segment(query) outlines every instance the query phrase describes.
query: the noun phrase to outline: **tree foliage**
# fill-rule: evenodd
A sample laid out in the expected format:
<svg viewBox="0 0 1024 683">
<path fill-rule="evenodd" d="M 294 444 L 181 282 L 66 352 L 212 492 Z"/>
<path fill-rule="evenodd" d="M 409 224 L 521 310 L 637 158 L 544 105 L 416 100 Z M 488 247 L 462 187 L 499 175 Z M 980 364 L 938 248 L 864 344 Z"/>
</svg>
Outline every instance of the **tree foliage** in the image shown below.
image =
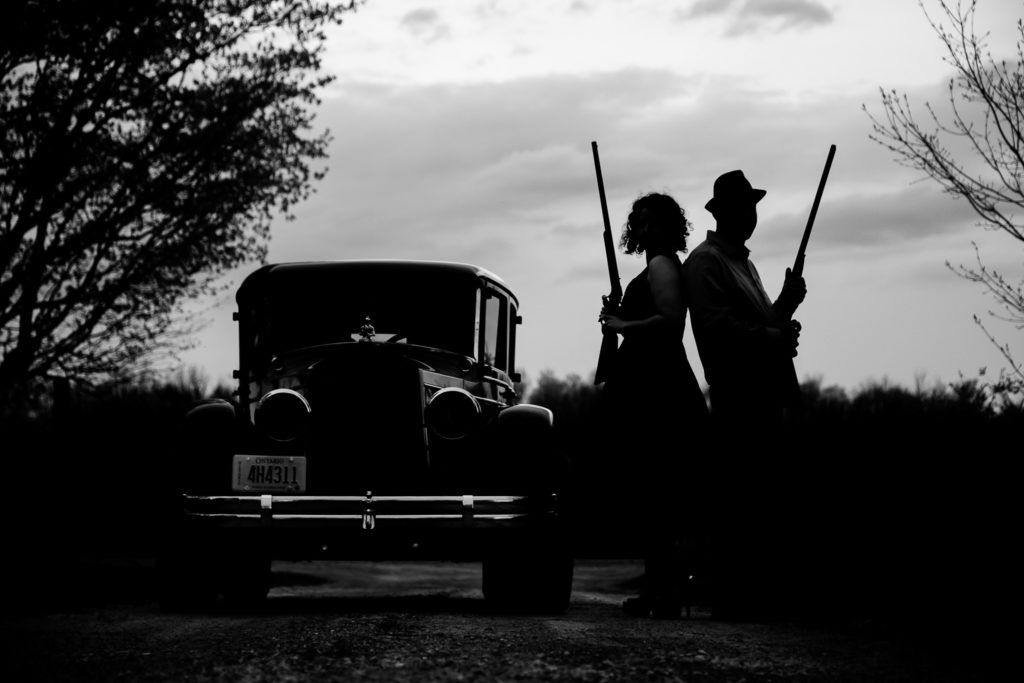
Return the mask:
<svg viewBox="0 0 1024 683">
<path fill-rule="evenodd" d="M 0 44 L 0 397 L 9 400 L 15 390 L 47 377 L 100 380 L 130 373 L 152 362 L 156 350 L 173 351 L 184 347 L 182 304 L 191 298 L 214 290 L 216 278 L 232 267 L 264 258 L 270 220 L 307 196 L 323 169 L 310 167 L 324 157 L 329 133 L 312 131 L 318 90 L 332 79 L 320 71 L 326 29 L 356 4 L 309 0 L 176 0 L 89 2 L 82 0 L 28 1 L 5 7 L 5 34 Z"/>
<path fill-rule="evenodd" d="M 548 407 L 556 414 L 560 425 L 564 423 L 577 426 L 589 418 L 595 407 L 600 392 L 591 381 L 585 381 L 577 374 L 571 373 L 563 379 L 558 378 L 551 370 L 543 370 L 538 378 L 537 384 L 528 395 L 528 402 Z"/>
<path fill-rule="evenodd" d="M 1024 21 L 1018 20 L 1015 60 L 995 60 L 987 46 L 986 34 L 978 35 L 975 26 L 976 0 L 953 4 L 939 0 L 941 12 L 950 27 L 924 13 L 946 49 L 945 59 L 954 72 L 948 83 L 948 110 L 942 115 L 928 102 L 924 122 L 918 120 L 905 93 L 881 90 L 882 118 L 871 117 L 873 128 L 871 139 L 895 153 L 897 162 L 930 176 L 947 193 L 968 203 L 985 228 L 1001 231 L 1024 244 L 1024 226 L 1018 215 L 1024 208 Z M 977 266 L 946 265 L 962 277 L 983 286 L 1003 311 L 989 313 L 1024 330 L 1024 280 L 1015 284 L 977 258 Z M 1008 345 L 999 344 L 976 315 L 975 320 L 1006 358 L 1012 370 L 993 385 L 1005 395 L 1024 391 L 1024 366 L 1014 361 Z"/>
</svg>

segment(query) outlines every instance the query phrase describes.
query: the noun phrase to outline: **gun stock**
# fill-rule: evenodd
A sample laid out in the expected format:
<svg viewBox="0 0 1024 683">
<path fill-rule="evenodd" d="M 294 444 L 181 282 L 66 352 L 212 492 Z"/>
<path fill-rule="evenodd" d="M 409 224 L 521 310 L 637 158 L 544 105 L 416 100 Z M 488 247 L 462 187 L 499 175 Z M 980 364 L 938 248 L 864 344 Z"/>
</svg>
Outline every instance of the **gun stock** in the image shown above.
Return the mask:
<svg viewBox="0 0 1024 683">
<path fill-rule="evenodd" d="M 592 141 L 592 148 L 604 227 L 603 238 L 610 283 L 610 293 L 602 297 L 606 308 L 617 308 L 621 302 L 622 292 L 615 254 L 614 241 L 612 235 L 602 174 L 598 150 L 597 141 Z M 604 332 L 595 375 L 595 384 L 600 384 L 607 380 L 613 366 L 618 347 L 618 339 L 616 334 L 611 332 Z"/>
</svg>

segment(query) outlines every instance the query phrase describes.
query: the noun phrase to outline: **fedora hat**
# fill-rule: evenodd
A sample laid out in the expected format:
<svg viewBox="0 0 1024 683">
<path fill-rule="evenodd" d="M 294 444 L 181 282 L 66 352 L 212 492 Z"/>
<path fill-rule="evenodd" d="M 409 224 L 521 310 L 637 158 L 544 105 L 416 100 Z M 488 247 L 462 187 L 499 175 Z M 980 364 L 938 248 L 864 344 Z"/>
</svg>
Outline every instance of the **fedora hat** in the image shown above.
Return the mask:
<svg viewBox="0 0 1024 683">
<path fill-rule="evenodd" d="M 766 195 L 766 190 L 753 188 L 741 170 L 734 170 L 721 175 L 714 181 L 713 196 L 705 205 L 705 209 L 714 214 L 718 207 L 733 204 L 755 204 Z"/>
</svg>

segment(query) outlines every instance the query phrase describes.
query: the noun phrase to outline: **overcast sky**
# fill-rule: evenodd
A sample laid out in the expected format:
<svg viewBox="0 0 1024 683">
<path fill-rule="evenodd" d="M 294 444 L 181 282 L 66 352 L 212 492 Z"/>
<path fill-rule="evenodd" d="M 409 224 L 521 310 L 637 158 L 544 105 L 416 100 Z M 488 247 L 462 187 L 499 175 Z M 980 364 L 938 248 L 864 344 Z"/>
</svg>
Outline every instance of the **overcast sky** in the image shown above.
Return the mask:
<svg viewBox="0 0 1024 683">
<path fill-rule="evenodd" d="M 916 0 L 520 0 L 511 3 L 492 0 L 370 0 L 330 34 L 327 65 L 338 78 L 325 94 L 318 121 L 333 132 L 328 174 L 291 222 L 279 221 L 273 229 L 269 262 L 373 258 L 433 259 L 474 263 L 499 274 L 519 295 L 524 323 L 519 334 L 518 364 L 532 380 L 542 373 L 591 375 L 601 340 L 596 317 L 608 285 L 601 235 L 602 222 L 590 144 L 598 143 L 611 219 L 616 236 L 635 197 L 652 190 L 671 193 L 693 222 L 692 247 L 715 225 L 703 207 L 719 174 L 737 168 L 768 195 L 759 205 L 760 223 L 748 245 L 770 295 L 776 296 L 798 246 L 830 144 L 838 147 L 808 250 L 805 275 L 810 293 L 796 316 L 803 325 L 797 373 L 851 389 L 877 379 L 912 387 L 922 377 L 928 386 L 1006 365 L 971 317 L 994 307 L 979 287 L 956 277 L 944 263 L 973 263 L 975 240 L 985 261 L 1018 281 L 1024 268 L 1021 245 L 1004 234 L 983 231 L 967 208 L 894 161 L 891 154 L 868 139 L 872 123 L 862 107 L 881 115 L 879 87 L 905 92 L 919 106 L 929 101 L 943 109 L 949 76 L 943 49 Z M 209 325 L 183 360 L 226 382 L 237 363 L 233 299 L 227 296 L 207 310 Z M 1024 15 L 1024 2 L 981 0 L 976 19 L 996 57 L 1013 57 L 1016 18 Z M 990 328 L 1024 357 L 1020 334 L 1008 325 L 992 321 Z M 643 259 L 618 255 L 623 286 L 644 267 Z M 698 378 L 704 377 L 689 328 L 685 340 Z M 939 19 L 938 5 L 926 0 L 925 9 Z"/>
</svg>

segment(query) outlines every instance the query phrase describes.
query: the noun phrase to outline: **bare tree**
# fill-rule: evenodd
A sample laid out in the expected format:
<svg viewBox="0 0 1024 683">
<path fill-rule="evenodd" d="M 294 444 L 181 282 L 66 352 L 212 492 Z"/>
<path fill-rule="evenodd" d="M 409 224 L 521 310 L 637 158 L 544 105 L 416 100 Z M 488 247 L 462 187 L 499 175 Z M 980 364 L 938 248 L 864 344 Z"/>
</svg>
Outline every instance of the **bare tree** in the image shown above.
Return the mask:
<svg viewBox="0 0 1024 683">
<path fill-rule="evenodd" d="M 986 45 L 987 34 L 979 36 L 975 29 L 976 1 L 951 3 L 937 0 L 945 21 L 933 19 L 921 3 L 925 16 L 946 48 L 945 60 L 954 70 L 948 84 L 949 109 L 941 116 L 930 103 L 926 103 L 926 123 L 921 125 L 914 115 L 907 95 L 882 89 L 883 119 L 870 115 L 874 127 L 871 139 L 895 153 L 898 163 L 923 172 L 941 185 L 945 192 L 968 203 L 986 229 L 999 230 L 1024 244 L 1024 226 L 1015 212 L 1024 207 L 1024 21 L 1017 20 L 1016 60 L 995 60 Z M 947 266 L 961 277 L 984 286 L 1002 310 L 988 313 L 1024 329 L 1024 280 L 1016 284 L 984 265 L 975 245 L 976 266 Z M 1004 397 L 1024 390 L 1024 366 L 1014 360 L 1008 344 L 999 344 L 977 315 L 975 321 L 1008 361 L 1010 370 L 1002 372 L 993 388 Z"/>
<path fill-rule="evenodd" d="M 182 305 L 192 297 L 215 290 L 215 279 L 233 266 L 264 259 L 270 220 L 308 195 L 312 181 L 325 172 L 310 165 L 325 156 L 328 132 L 312 133 L 317 91 L 332 79 L 320 72 L 325 30 L 356 4 L 311 0 L 154 0 L 150 2 L 89 2 L 82 0 L 28 0 L 6 6 L 0 45 L 0 400 L 6 404 L 33 382 L 58 377 L 84 381 L 108 379 L 143 368 L 156 352 L 183 348 Z"/>
</svg>

